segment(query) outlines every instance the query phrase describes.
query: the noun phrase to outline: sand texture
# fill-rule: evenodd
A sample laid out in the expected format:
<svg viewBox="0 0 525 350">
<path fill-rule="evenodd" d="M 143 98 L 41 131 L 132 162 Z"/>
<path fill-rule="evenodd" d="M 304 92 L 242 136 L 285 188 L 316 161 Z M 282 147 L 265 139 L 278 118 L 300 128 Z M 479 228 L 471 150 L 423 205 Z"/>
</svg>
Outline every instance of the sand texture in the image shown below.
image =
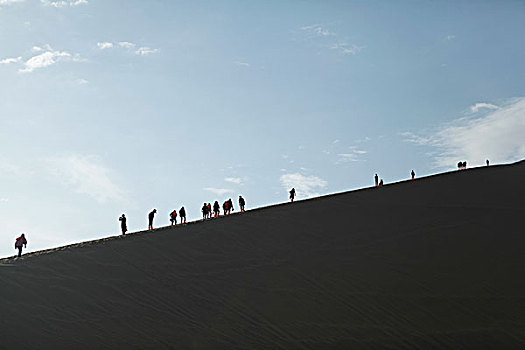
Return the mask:
<svg viewBox="0 0 525 350">
<path fill-rule="evenodd" d="M 525 161 L 510 165 L 494 166 L 452 172 L 415 180 L 263 208 L 208 221 L 115 237 L 29 254 L 20 259 L 10 258 L 0 261 L 0 349 L 525 349 Z"/>
</svg>

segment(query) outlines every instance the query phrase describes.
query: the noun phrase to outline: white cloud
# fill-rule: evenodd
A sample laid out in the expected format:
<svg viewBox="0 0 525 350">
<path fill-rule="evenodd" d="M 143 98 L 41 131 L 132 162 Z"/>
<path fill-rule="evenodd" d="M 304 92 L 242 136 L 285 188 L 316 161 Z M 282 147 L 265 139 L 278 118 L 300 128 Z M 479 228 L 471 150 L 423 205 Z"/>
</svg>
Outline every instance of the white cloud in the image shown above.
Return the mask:
<svg viewBox="0 0 525 350">
<path fill-rule="evenodd" d="M 0 0 L 0 5 L 8 5 L 12 3 L 17 3 L 25 1 L 26 0 Z"/>
<path fill-rule="evenodd" d="M 89 82 L 88 80 L 81 78 L 80 78 L 75 81 L 78 85 L 82 85 L 90 83 Z"/>
<path fill-rule="evenodd" d="M 327 29 L 322 27 L 321 25 L 315 24 L 316 25 L 304 26 L 300 28 L 300 29 L 310 34 L 310 35 L 321 36 L 332 36 L 337 35 L 334 33 Z"/>
<path fill-rule="evenodd" d="M 479 110 L 483 108 L 488 109 L 498 109 L 499 107 L 493 104 L 485 103 L 476 103 L 476 104 L 470 107 L 471 111 L 474 113 L 478 112 Z"/>
<path fill-rule="evenodd" d="M 41 0 L 41 3 L 45 5 L 46 6 L 50 6 L 58 8 L 69 6 L 71 7 L 89 3 L 88 2 L 88 0 L 63 0 L 59 1 Z"/>
<path fill-rule="evenodd" d="M 448 40 L 452 40 L 456 38 L 456 36 L 452 34 L 448 35 L 447 35 L 446 39 Z"/>
<path fill-rule="evenodd" d="M 157 53 L 159 51 L 158 49 L 154 49 L 147 47 L 141 47 L 135 52 L 137 55 L 141 55 L 143 56 L 148 55 L 153 53 Z"/>
<path fill-rule="evenodd" d="M 126 48 L 130 49 L 135 47 L 137 45 L 135 44 L 130 42 L 122 41 L 123 42 L 119 42 L 118 45 L 119 47 Z"/>
<path fill-rule="evenodd" d="M 110 179 L 112 172 L 109 168 L 105 167 L 97 157 L 93 156 L 71 155 L 71 156 L 48 158 L 43 160 L 47 164 L 47 169 L 55 178 L 68 187 L 73 188 L 75 192 L 88 195 L 101 203 L 111 200 L 124 200 L 124 191 Z"/>
<path fill-rule="evenodd" d="M 230 189 L 225 189 L 209 187 L 207 187 L 203 189 L 206 191 L 208 191 L 213 193 L 216 195 L 221 196 L 227 193 L 229 193 L 234 192 Z"/>
<path fill-rule="evenodd" d="M 280 175 L 280 183 L 288 192 L 293 186 L 296 190 L 298 197 L 305 197 L 307 198 L 312 197 L 319 196 L 319 191 L 327 187 L 327 182 L 319 177 L 313 176 L 307 176 L 297 173 L 291 173 L 287 174 Z"/>
<path fill-rule="evenodd" d="M 36 69 L 50 66 L 58 62 L 58 61 L 71 58 L 71 54 L 67 52 L 53 51 L 48 51 L 28 59 L 24 64 L 25 68 L 18 70 L 21 72 L 31 72 Z"/>
<path fill-rule="evenodd" d="M 109 42 L 98 42 L 97 44 L 98 48 L 102 50 L 106 49 L 111 48 L 113 47 L 113 43 Z"/>
<path fill-rule="evenodd" d="M 356 154 L 352 153 L 342 153 L 338 154 L 338 159 L 336 163 L 337 164 L 345 163 L 350 162 L 355 162 L 359 161 L 358 157 Z"/>
<path fill-rule="evenodd" d="M 13 58 L 8 58 L 2 59 L 0 60 L 0 64 L 7 64 L 20 62 L 22 59 L 22 57 L 20 55 L 19 57 Z"/>
<path fill-rule="evenodd" d="M 249 63 L 238 61 L 236 61 L 233 63 L 239 66 L 250 67 L 250 64 Z"/>
<path fill-rule="evenodd" d="M 354 55 L 360 52 L 365 47 L 361 46 L 358 46 L 353 44 L 351 45 L 344 43 L 335 43 L 330 46 L 330 49 L 339 51 L 340 52 L 345 55 Z"/>
<path fill-rule="evenodd" d="M 339 139 L 335 139 L 332 143 L 332 144 L 336 144 L 340 142 L 340 140 Z"/>
<path fill-rule="evenodd" d="M 525 155 L 525 97 L 510 100 L 506 105 L 492 109 L 490 113 L 481 117 L 460 118 L 449 124 L 442 126 L 435 132 L 427 136 L 421 136 L 408 132 L 400 134 L 405 137 L 405 141 L 432 147 L 435 149 L 434 157 L 435 165 L 439 167 L 454 167 L 459 160 L 467 160 L 469 164 L 484 164 L 486 158 L 494 162 L 507 162 L 522 159 Z"/>
<path fill-rule="evenodd" d="M 357 154 L 362 155 L 367 153 L 367 151 L 363 150 L 359 150 L 357 149 L 352 151 Z"/>
<path fill-rule="evenodd" d="M 226 182 L 228 182 L 236 184 L 241 184 L 243 182 L 241 178 L 229 177 L 228 177 L 223 180 Z"/>
</svg>

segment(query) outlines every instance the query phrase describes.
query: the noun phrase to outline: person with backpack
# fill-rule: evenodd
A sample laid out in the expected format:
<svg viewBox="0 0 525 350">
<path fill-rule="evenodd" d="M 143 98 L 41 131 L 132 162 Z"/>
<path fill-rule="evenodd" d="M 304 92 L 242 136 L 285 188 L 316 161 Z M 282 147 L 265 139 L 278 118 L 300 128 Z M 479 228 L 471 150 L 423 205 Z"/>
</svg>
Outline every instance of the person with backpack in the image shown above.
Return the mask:
<svg viewBox="0 0 525 350">
<path fill-rule="evenodd" d="M 181 226 L 183 223 L 186 224 L 186 214 L 184 206 L 183 205 L 179 211 L 179 214 L 181 222 Z"/>
<path fill-rule="evenodd" d="M 121 227 L 122 235 L 126 235 L 125 234 L 127 231 L 127 219 L 125 215 L 126 214 L 122 214 L 120 218 L 119 216 L 119 220 L 121 224 Z"/>
<path fill-rule="evenodd" d="M 148 230 L 153 230 L 153 221 L 154 217 L 158 210 L 154 209 L 149 213 L 148 217 L 149 221 L 148 228 Z"/>
<path fill-rule="evenodd" d="M 24 233 L 22 233 L 21 236 L 16 239 L 15 244 L 15 249 L 18 249 L 18 257 L 21 257 L 22 253 L 22 249 L 23 247 L 27 248 L 27 240 Z"/>
<path fill-rule="evenodd" d="M 295 188 L 293 188 L 289 191 L 290 197 L 289 197 L 291 201 L 292 202 L 293 202 L 296 194 Z"/>
<path fill-rule="evenodd" d="M 207 214 L 208 218 L 211 218 L 212 210 L 211 203 L 208 203 L 207 208 Z"/>
<path fill-rule="evenodd" d="M 170 219 L 171 225 L 177 225 L 177 210 L 173 210 L 170 214 Z"/>
<path fill-rule="evenodd" d="M 223 204 L 223 211 L 225 216 L 228 215 L 229 215 L 229 202 L 227 201 L 226 200 Z"/>
<path fill-rule="evenodd" d="M 220 206 L 218 202 L 219 201 L 215 201 L 213 206 L 214 216 L 217 217 L 220 215 Z"/>
<path fill-rule="evenodd" d="M 203 215 L 203 219 L 206 219 L 207 217 L 208 210 L 207 203 L 204 203 L 201 209 Z"/>
<path fill-rule="evenodd" d="M 244 198 L 240 195 L 239 197 L 239 201 L 240 211 L 243 212 L 245 211 L 245 202 Z"/>
</svg>

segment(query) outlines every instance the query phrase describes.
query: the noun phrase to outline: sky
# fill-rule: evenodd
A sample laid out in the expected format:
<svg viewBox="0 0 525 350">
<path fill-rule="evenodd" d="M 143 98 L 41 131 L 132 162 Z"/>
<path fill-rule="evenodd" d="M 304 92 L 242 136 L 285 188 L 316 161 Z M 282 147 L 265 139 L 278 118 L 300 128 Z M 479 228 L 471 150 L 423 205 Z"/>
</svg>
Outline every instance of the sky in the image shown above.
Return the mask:
<svg viewBox="0 0 525 350">
<path fill-rule="evenodd" d="M 375 172 L 387 183 L 407 179 L 413 168 L 419 177 L 454 169 L 458 161 L 465 160 L 472 166 L 513 162 L 525 158 L 525 3 L 521 1 L 287 1 L 63 0 L 0 0 L 0 237 L 0 257 L 14 255 L 14 240 L 24 231 L 29 242 L 27 252 L 119 234 L 119 215 L 126 214 L 130 231 L 147 229 L 147 214 L 154 208 L 158 209 L 155 226 L 169 225 L 169 212 L 184 205 L 191 221 L 200 218 L 202 203 L 233 199 L 236 210 L 238 195 L 245 197 L 248 209 L 288 201 L 288 190 L 295 186 L 298 200 L 372 185 Z"/>
</svg>

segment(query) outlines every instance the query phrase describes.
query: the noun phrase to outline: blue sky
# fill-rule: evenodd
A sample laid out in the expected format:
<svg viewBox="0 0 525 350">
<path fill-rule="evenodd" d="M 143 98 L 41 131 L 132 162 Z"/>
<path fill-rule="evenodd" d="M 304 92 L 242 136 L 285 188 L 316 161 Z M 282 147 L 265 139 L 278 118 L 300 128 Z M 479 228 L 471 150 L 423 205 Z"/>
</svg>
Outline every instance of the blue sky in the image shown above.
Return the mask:
<svg viewBox="0 0 525 350">
<path fill-rule="evenodd" d="M 199 218 L 201 203 L 245 196 L 248 208 L 286 201 L 288 188 L 295 186 L 299 199 L 372 185 L 376 171 L 386 183 L 407 178 L 412 168 L 421 176 L 452 169 L 460 159 L 479 166 L 488 158 L 496 164 L 525 158 L 525 132 L 525 4 L 520 1 L 198 1 L 0 0 L 0 159 L 0 257 L 14 254 L 14 238 L 26 231 L 30 251 L 116 234 L 119 230 L 118 216 L 127 213 L 130 231 L 147 228 L 147 213 L 153 208 L 159 209 L 156 226 L 169 224 L 168 212 L 184 204 L 191 219 Z"/>
</svg>

